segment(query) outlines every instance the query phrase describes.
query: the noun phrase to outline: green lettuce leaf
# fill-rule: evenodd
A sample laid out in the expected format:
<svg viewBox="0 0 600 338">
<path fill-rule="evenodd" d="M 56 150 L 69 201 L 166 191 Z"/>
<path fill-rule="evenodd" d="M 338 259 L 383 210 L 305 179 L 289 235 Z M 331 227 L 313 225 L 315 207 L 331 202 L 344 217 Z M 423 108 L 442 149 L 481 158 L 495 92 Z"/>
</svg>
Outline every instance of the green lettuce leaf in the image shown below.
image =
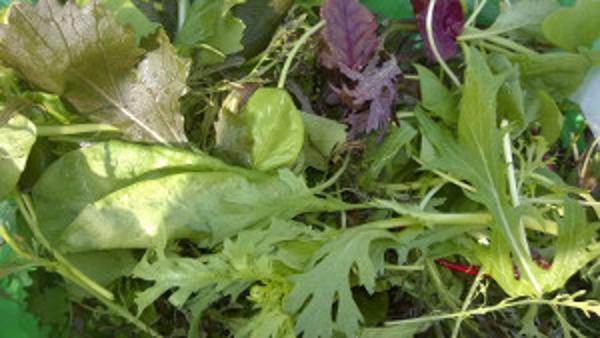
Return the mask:
<svg viewBox="0 0 600 338">
<path fill-rule="evenodd" d="M 551 42 L 559 47 L 569 51 L 575 51 L 579 47 L 591 47 L 600 36 L 600 2 L 593 0 L 578 0 L 574 6 L 562 8 L 558 10 L 544 20 L 542 28 L 545 37 Z"/>
<path fill-rule="evenodd" d="M 36 127 L 30 120 L 20 115 L 16 115 L 9 120 L 6 124 L 0 126 L 0 201 L 13 192 L 22 173 L 25 168 L 30 151 L 36 139 Z"/>
<path fill-rule="evenodd" d="M 20 3 L 12 7 L 6 24 L 0 25 L 0 59 L 6 64 L 14 68 L 30 83 L 45 91 L 61 95 L 81 113 L 96 121 L 112 124 L 121 128 L 130 139 L 144 141 L 156 141 L 163 143 L 187 141 L 183 129 L 183 118 L 179 111 L 179 99 L 187 90 L 185 83 L 189 68 L 189 63 L 178 57 L 164 34 L 160 34 L 158 41 L 160 45 L 156 50 L 150 52 L 140 61 L 144 51 L 136 47 L 136 36 L 132 31 L 119 25 L 112 15 L 94 1 L 81 9 L 71 1 L 62 6 L 57 0 L 42 0 L 35 6 Z"/>
<path fill-rule="evenodd" d="M 239 162 L 261 171 L 268 171 L 292 165 L 296 160 L 302 148 L 304 140 L 304 126 L 302 118 L 291 97 L 285 90 L 274 88 L 261 88 L 254 92 L 240 112 L 232 112 L 226 109 L 221 112 L 220 118 L 215 127 L 217 144 L 221 150 L 233 155 Z"/>
</svg>

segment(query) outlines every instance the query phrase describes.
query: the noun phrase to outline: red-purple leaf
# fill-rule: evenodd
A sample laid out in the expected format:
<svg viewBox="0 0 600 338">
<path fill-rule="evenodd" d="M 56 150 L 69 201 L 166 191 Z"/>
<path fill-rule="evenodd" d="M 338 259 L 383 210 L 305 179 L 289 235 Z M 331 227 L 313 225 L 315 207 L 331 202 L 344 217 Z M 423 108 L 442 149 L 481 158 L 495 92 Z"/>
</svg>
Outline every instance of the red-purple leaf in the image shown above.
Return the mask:
<svg viewBox="0 0 600 338">
<path fill-rule="evenodd" d="M 446 60 L 454 56 L 458 53 L 458 47 L 456 43 L 456 38 L 462 31 L 464 24 L 464 17 L 461 5 L 459 0 L 438 0 L 433 11 L 432 24 L 434 41 L 442 59 Z M 420 34 L 425 43 L 426 53 L 430 60 L 435 61 L 429 40 L 427 36 L 426 23 L 427 12 L 430 0 L 411 0 L 413 8 L 417 21 Z"/>
<path fill-rule="evenodd" d="M 359 70 L 368 63 L 375 51 L 379 43 L 376 33 L 377 25 L 374 15 L 365 7 L 356 0 L 325 0 L 321 8 L 321 17 L 327 23 L 322 33 L 326 46 L 321 56 L 321 61 L 325 67 L 332 69 L 337 67 L 340 63 L 353 70 Z"/>
<path fill-rule="evenodd" d="M 349 133 L 349 138 L 354 138 L 362 134 L 368 133 L 376 130 L 385 131 L 392 116 L 394 103 L 396 96 L 396 80 L 401 73 L 399 68 L 395 59 L 391 59 L 378 66 L 376 62 L 371 62 L 368 66 L 362 73 L 351 69 L 343 64 L 340 68 L 344 75 L 356 83 L 355 87 L 351 89 L 344 85 L 342 89 L 338 91 L 341 97 L 351 100 L 349 106 L 353 107 L 346 120 L 350 123 L 352 127 Z M 359 109 L 369 102 L 369 109 L 363 112 Z"/>
</svg>

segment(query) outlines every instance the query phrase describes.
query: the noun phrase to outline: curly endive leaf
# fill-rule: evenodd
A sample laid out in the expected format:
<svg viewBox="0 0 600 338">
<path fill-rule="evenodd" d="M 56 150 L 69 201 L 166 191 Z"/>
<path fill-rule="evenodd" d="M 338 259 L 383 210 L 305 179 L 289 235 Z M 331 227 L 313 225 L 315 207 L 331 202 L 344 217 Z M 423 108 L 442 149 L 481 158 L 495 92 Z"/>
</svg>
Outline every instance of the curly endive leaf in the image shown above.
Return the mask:
<svg viewBox="0 0 600 338">
<path fill-rule="evenodd" d="M 35 6 L 22 3 L 12 6 L 8 18 L 8 24 L 0 26 L 0 60 L 19 71 L 27 81 L 45 91 L 61 95 L 80 112 L 95 121 L 107 122 L 120 127 L 130 139 L 144 141 L 157 141 L 163 143 L 187 141 L 183 129 L 183 118 L 179 111 L 178 98 L 186 92 L 185 80 L 189 69 L 189 63 L 179 58 L 163 33 L 159 37 L 160 47 L 149 53 L 139 62 L 145 51 L 136 47 L 136 37 L 134 32 L 119 25 L 112 16 L 95 2 L 80 8 L 71 1 L 62 6 L 57 0 L 42 0 Z"/>
</svg>

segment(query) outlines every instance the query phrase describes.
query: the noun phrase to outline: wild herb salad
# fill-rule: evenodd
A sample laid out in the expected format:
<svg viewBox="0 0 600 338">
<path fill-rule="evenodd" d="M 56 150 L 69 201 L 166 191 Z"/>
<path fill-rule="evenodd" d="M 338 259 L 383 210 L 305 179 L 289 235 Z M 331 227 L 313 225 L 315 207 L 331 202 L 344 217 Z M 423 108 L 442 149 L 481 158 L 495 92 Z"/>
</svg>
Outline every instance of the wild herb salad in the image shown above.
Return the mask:
<svg viewBox="0 0 600 338">
<path fill-rule="evenodd" d="M 0 27 L 0 296 L 1 337 L 133 336 L 198 337 L 572 337 L 600 336 L 600 207 L 597 180 L 600 174 L 594 107 L 600 95 L 590 90 L 600 58 L 600 2 L 593 0 L 411 0 L 190 0 L 169 1 L 131 0 L 1 1 L 4 20 Z"/>
</svg>

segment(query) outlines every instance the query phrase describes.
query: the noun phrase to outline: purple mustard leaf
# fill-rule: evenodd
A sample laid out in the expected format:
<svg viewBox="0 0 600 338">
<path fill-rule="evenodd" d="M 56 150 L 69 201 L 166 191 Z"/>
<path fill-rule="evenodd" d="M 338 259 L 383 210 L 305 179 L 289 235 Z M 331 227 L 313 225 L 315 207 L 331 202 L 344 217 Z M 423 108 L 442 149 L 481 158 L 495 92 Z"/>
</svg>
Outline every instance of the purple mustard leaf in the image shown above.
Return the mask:
<svg viewBox="0 0 600 338">
<path fill-rule="evenodd" d="M 464 23 L 464 17 L 461 5 L 459 0 L 438 0 L 435 5 L 432 21 L 433 35 L 436 45 L 442 59 L 446 60 L 456 55 L 459 49 L 457 44 L 456 39 L 463 29 Z M 431 61 L 436 61 L 430 45 L 426 29 L 426 22 L 427 12 L 430 0 L 411 0 L 413 10 L 417 19 L 418 28 L 421 36 L 425 44 L 426 54 Z"/>
<path fill-rule="evenodd" d="M 322 32 L 322 36 L 325 43 L 325 47 L 321 54 L 321 62 L 326 68 L 333 69 L 340 63 L 353 70 L 359 70 L 369 62 L 378 46 L 379 42 L 376 34 L 377 24 L 374 16 L 366 7 L 362 5 L 356 0 L 325 0 L 321 8 L 321 18 L 327 23 Z"/>
<path fill-rule="evenodd" d="M 337 90 L 341 98 L 351 98 L 350 111 L 346 119 L 352 126 L 349 134 L 351 138 L 378 130 L 382 132 L 386 130 L 393 113 L 393 108 L 396 95 L 396 81 L 401 72 L 395 59 L 391 58 L 379 66 L 375 60 L 368 65 L 362 72 L 358 72 L 349 68 L 344 65 L 340 65 L 340 71 L 357 85 L 351 89 L 346 85 Z M 368 109 L 362 109 L 368 102 Z"/>
</svg>

